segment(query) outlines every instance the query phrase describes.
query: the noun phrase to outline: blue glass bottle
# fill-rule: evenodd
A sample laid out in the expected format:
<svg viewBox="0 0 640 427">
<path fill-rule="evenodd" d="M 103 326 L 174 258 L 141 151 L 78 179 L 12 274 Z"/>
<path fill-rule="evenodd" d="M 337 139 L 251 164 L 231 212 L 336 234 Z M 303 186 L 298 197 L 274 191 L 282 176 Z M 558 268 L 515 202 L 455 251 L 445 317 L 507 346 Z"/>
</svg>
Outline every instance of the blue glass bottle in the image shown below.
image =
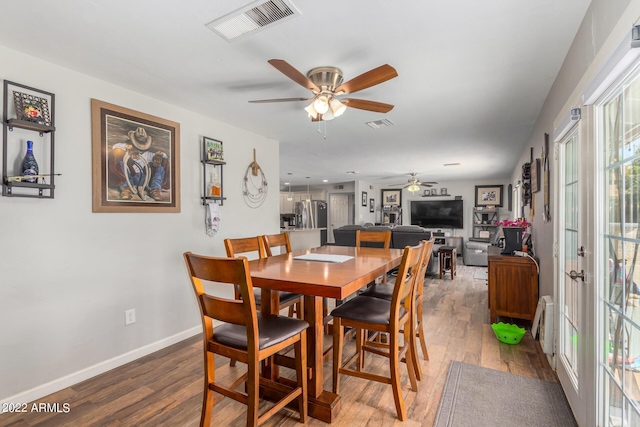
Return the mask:
<svg viewBox="0 0 640 427">
<path fill-rule="evenodd" d="M 33 153 L 33 141 L 27 141 L 27 152 L 22 162 L 22 176 L 31 175 L 37 175 L 39 171 L 38 165 Z M 33 183 L 37 182 L 38 178 L 29 178 L 24 180 L 24 181 Z"/>
</svg>

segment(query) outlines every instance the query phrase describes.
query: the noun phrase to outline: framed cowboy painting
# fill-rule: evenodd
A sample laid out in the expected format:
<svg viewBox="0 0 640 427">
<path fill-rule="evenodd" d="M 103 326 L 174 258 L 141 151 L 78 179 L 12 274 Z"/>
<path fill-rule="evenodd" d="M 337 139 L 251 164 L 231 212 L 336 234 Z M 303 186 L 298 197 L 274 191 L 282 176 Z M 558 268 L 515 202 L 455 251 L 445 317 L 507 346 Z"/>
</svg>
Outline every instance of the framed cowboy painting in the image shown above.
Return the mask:
<svg viewBox="0 0 640 427">
<path fill-rule="evenodd" d="M 179 150 L 180 127 L 178 123 L 101 101 L 92 98 L 92 122 L 93 212 L 180 213 Z"/>
</svg>

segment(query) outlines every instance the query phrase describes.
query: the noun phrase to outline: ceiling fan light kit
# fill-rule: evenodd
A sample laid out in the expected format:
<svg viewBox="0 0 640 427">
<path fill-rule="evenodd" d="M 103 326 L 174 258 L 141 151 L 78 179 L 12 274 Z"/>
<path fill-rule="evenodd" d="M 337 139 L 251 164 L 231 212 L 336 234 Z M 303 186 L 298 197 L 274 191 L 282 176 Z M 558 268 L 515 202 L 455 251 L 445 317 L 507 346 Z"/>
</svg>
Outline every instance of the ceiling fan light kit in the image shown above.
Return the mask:
<svg viewBox="0 0 640 427">
<path fill-rule="evenodd" d="M 408 185 L 410 186 L 406 189 L 412 193 L 414 193 L 420 190 L 420 186 L 414 183 L 415 184 Z"/>
<path fill-rule="evenodd" d="M 414 195 L 418 191 L 419 191 L 421 186 L 424 187 L 431 187 L 438 182 L 433 181 L 425 182 L 421 182 L 417 177 L 417 173 L 409 173 L 410 177 L 406 183 L 398 184 L 392 184 L 392 186 L 399 186 L 401 185 Z"/>
<path fill-rule="evenodd" d="M 374 101 L 346 98 L 341 100 L 336 97 L 365 89 L 394 78 L 398 75 L 395 69 L 389 65 L 385 64 L 362 74 L 343 84 L 342 71 L 335 67 L 319 67 L 311 69 L 306 76 L 282 59 L 273 59 L 268 61 L 272 66 L 289 78 L 312 92 L 313 98 L 289 98 L 248 101 L 252 103 L 307 101 L 311 100 L 311 104 L 304 108 L 312 121 L 328 121 L 343 114 L 348 107 L 375 112 L 385 113 L 393 109 L 393 105 Z"/>
</svg>

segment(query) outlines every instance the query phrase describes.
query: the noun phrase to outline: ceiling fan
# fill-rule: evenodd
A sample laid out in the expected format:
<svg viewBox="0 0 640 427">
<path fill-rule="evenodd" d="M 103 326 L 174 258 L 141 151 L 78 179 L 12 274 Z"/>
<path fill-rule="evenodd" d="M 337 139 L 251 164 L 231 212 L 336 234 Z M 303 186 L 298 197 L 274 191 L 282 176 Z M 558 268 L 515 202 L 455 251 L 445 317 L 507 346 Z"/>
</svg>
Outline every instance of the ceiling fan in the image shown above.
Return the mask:
<svg viewBox="0 0 640 427">
<path fill-rule="evenodd" d="M 272 59 L 268 62 L 287 77 L 312 92 L 313 96 L 309 98 L 288 98 L 257 100 L 249 101 L 251 103 L 263 103 L 305 101 L 313 101 L 305 109 L 313 121 L 328 121 L 343 114 L 347 107 L 376 112 L 386 113 L 393 109 L 394 105 L 373 101 L 350 98 L 337 99 L 340 96 L 366 89 L 394 78 L 398 75 L 395 69 L 387 64 L 368 71 L 344 83 L 342 71 L 335 67 L 320 67 L 310 70 L 306 76 L 282 59 Z"/>
<path fill-rule="evenodd" d="M 422 182 L 417 178 L 417 173 L 409 173 L 410 177 L 407 181 L 407 183 L 395 184 L 391 184 L 391 186 L 403 186 L 403 188 L 407 188 L 409 191 L 413 193 L 420 190 L 420 187 L 431 187 L 438 182 L 431 181 L 427 182 L 428 181 Z"/>
</svg>

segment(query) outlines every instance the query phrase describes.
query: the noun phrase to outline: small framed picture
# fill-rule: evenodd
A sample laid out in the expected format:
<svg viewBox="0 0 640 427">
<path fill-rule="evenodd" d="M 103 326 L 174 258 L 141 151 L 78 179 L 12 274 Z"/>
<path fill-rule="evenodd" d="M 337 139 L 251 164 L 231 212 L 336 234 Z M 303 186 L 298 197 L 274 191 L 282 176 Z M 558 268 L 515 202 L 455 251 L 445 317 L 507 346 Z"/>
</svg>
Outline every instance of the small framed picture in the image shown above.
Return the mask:
<svg viewBox="0 0 640 427">
<path fill-rule="evenodd" d="M 440 193 L 442 195 L 446 195 L 448 194 L 447 189 L 448 188 L 441 188 Z"/>
<path fill-rule="evenodd" d="M 14 91 L 13 93 L 15 110 L 17 119 L 36 123 L 48 126 L 51 126 L 51 118 L 47 99 L 25 93 Z"/>
<path fill-rule="evenodd" d="M 402 190 L 383 189 L 381 192 L 382 205 L 392 207 L 398 207 L 402 205 L 401 200 Z"/>
<path fill-rule="evenodd" d="M 503 185 L 476 185 L 475 188 L 475 206 L 494 206 L 503 207 Z"/>
<path fill-rule="evenodd" d="M 203 148 L 204 152 L 203 155 L 203 159 L 207 161 L 224 161 L 223 145 L 222 141 L 217 140 L 204 136 L 203 139 Z"/>
<path fill-rule="evenodd" d="M 372 198 L 370 199 L 369 200 L 369 212 L 372 213 L 375 211 L 374 204 L 375 206 L 375 202 L 373 198 Z"/>
<path fill-rule="evenodd" d="M 438 195 L 438 190 L 436 189 L 431 189 L 431 195 L 434 196 Z"/>
<path fill-rule="evenodd" d="M 367 192 L 362 191 L 362 206 L 367 206 L 367 201 L 368 203 L 367 196 Z"/>
</svg>

